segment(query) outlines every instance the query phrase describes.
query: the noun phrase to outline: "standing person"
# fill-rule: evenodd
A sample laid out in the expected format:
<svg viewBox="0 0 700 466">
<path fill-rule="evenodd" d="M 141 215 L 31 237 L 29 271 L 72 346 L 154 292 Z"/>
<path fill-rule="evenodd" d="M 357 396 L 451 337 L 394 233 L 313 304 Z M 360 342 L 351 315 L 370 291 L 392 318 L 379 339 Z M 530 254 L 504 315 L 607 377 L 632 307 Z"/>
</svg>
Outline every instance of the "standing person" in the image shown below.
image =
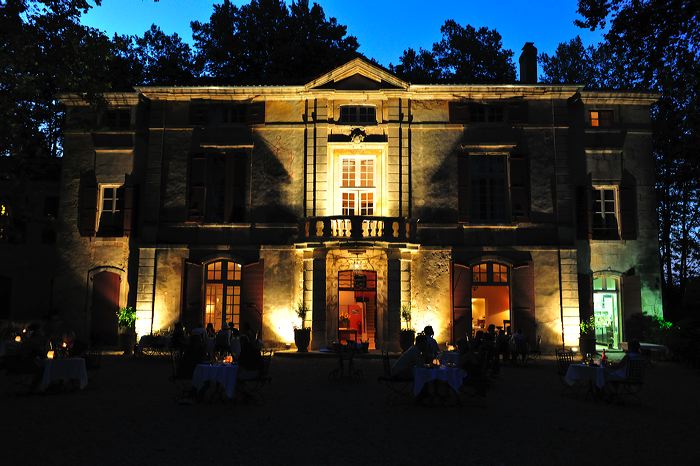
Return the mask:
<svg viewBox="0 0 700 466">
<path fill-rule="evenodd" d="M 431 360 L 437 357 L 440 351 L 439 346 L 434 337 L 434 331 L 432 326 L 428 325 L 424 329 L 423 333 L 426 337 L 427 352 Z"/>
<path fill-rule="evenodd" d="M 517 363 L 518 356 L 520 356 L 524 365 L 527 359 L 527 343 L 521 329 L 517 329 L 515 335 L 513 336 L 514 348 L 513 360 Z"/>
<path fill-rule="evenodd" d="M 496 357 L 500 362 L 501 354 L 503 358 L 503 363 L 507 362 L 509 358 L 509 336 L 506 331 L 501 329 L 498 333 L 496 339 L 496 350 L 497 352 Z"/>
<path fill-rule="evenodd" d="M 489 324 L 487 333 L 484 334 L 482 347 L 482 351 L 486 351 L 487 361 L 493 375 L 499 374 L 500 368 L 498 354 L 496 350 L 496 333 L 494 324 Z"/>
</svg>

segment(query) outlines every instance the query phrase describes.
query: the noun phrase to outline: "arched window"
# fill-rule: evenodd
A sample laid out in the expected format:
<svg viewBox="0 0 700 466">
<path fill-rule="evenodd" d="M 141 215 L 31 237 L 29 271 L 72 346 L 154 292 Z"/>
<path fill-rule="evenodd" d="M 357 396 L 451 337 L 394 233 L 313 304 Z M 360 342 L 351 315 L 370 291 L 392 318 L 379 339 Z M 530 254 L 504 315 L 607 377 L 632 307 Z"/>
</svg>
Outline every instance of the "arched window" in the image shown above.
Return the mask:
<svg viewBox="0 0 700 466">
<path fill-rule="evenodd" d="M 508 266 L 494 262 L 484 262 L 472 266 L 472 283 L 484 285 L 486 284 L 493 285 L 509 285 L 509 273 Z"/>
<path fill-rule="evenodd" d="M 216 331 L 229 322 L 233 322 L 234 326 L 240 327 L 241 264 L 227 260 L 220 260 L 206 264 L 205 313 L 204 319 L 205 324 L 212 323 Z"/>
</svg>

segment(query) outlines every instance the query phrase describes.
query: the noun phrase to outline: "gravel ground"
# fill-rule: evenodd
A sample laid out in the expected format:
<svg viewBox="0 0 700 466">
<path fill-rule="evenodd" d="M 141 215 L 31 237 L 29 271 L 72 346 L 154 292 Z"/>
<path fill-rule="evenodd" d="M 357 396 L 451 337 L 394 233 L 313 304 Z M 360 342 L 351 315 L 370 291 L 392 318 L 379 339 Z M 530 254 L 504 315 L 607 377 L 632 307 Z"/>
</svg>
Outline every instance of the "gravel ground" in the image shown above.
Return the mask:
<svg viewBox="0 0 700 466">
<path fill-rule="evenodd" d="M 1 464 L 60 465 L 195 465 L 283 465 L 296 464 L 315 465 L 372 464 L 403 465 L 482 464 L 487 465 L 700 464 L 700 430 L 698 401 L 700 373 L 671 363 L 655 363 L 648 372 L 640 403 L 619 405 L 563 396 L 552 360 L 541 360 L 524 367 L 504 367 L 487 398 L 466 398 L 461 406 L 437 407 L 386 404 L 387 389 L 376 382 L 381 370 L 381 360 L 358 360 L 365 377 L 357 382 L 329 381 L 327 375 L 336 363 L 330 359 L 274 357 L 271 370 L 272 384 L 265 388 L 266 403 L 260 406 L 225 403 L 177 405 L 175 387 L 169 380 L 169 361 L 155 358 L 137 359 L 104 356 L 101 369 L 92 374 L 87 389 L 78 392 L 25 396 L 12 394 L 13 380 L 3 375 L 0 432 L 3 443 Z"/>
</svg>

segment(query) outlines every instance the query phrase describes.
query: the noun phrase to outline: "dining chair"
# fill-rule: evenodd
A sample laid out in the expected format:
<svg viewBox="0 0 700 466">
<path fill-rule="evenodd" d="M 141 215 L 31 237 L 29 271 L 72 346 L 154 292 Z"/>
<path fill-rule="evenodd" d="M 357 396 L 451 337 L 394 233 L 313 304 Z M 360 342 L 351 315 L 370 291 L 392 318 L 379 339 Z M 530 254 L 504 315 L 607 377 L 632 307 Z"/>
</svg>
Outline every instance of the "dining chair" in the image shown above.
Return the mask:
<svg viewBox="0 0 700 466">
<path fill-rule="evenodd" d="M 570 365 L 573 363 L 574 358 L 574 354 L 571 350 L 561 349 L 555 349 L 555 353 L 557 364 L 557 374 L 562 386 L 562 395 L 567 394 L 576 394 L 575 389 L 566 382 L 565 377 Z"/>
<path fill-rule="evenodd" d="M 381 349 L 383 374 L 378 377 L 378 382 L 386 386 L 389 391 L 386 398 L 386 403 L 390 405 L 399 402 L 413 402 L 413 389 L 414 381 L 412 377 L 398 377 L 391 374 L 391 362 L 389 353 L 386 349 Z"/>
<path fill-rule="evenodd" d="M 648 363 L 646 359 L 631 359 L 627 361 L 625 378 L 620 380 L 609 380 L 607 383 L 610 389 L 611 399 L 623 403 L 625 400 L 634 399 L 639 402 L 641 401 L 639 395 L 643 387 L 646 370 Z"/>
</svg>

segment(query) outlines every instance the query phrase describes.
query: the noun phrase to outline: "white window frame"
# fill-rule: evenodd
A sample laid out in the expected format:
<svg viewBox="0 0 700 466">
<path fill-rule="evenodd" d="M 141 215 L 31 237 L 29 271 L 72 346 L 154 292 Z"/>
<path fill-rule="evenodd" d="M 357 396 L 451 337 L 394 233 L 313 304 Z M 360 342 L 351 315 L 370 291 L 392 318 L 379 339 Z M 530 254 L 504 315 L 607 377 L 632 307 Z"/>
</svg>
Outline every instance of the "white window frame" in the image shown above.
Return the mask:
<svg viewBox="0 0 700 466">
<path fill-rule="evenodd" d="M 363 215 L 361 212 L 361 202 L 362 194 L 371 193 L 373 197 L 372 215 L 367 214 L 367 216 L 378 216 L 378 210 L 377 196 L 378 186 L 378 170 L 377 157 L 374 155 L 361 155 L 342 155 L 338 157 L 337 171 L 335 187 L 337 194 L 336 202 L 338 215 L 357 216 Z M 343 171 L 344 161 L 352 160 L 354 163 L 355 186 L 343 187 Z M 361 186 L 361 172 L 362 161 L 371 161 L 373 166 L 372 186 Z M 354 213 L 343 213 L 343 196 L 346 192 L 354 194 Z"/>
<path fill-rule="evenodd" d="M 104 210 L 103 208 L 104 204 L 104 195 L 106 189 L 114 189 L 115 191 L 112 193 L 116 196 L 112 200 L 112 210 L 109 211 L 113 213 L 121 211 L 116 210 L 116 202 L 120 199 L 116 195 L 116 190 L 121 189 L 124 185 L 123 184 L 108 183 L 104 184 L 99 184 L 99 189 L 98 210 L 96 218 L 96 222 L 95 231 L 99 232 L 100 223 L 102 214 Z M 122 211 L 123 213 L 123 206 Z"/>
<path fill-rule="evenodd" d="M 614 213 L 616 221 L 618 237 L 621 234 L 621 226 L 619 194 L 619 185 L 608 185 L 592 184 L 592 190 L 597 191 L 612 190 L 614 194 Z M 592 202 L 591 209 L 591 232 L 594 233 L 596 228 L 594 226 L 595 222 L 594 217 L 597 215 L 595 202 Z M 604 198 L 603 201 L 603 216 L 606 214 L 604 204 Z M 596 200 L 601 200 L 600 196 L 596 196 Z"/>
</svg>

